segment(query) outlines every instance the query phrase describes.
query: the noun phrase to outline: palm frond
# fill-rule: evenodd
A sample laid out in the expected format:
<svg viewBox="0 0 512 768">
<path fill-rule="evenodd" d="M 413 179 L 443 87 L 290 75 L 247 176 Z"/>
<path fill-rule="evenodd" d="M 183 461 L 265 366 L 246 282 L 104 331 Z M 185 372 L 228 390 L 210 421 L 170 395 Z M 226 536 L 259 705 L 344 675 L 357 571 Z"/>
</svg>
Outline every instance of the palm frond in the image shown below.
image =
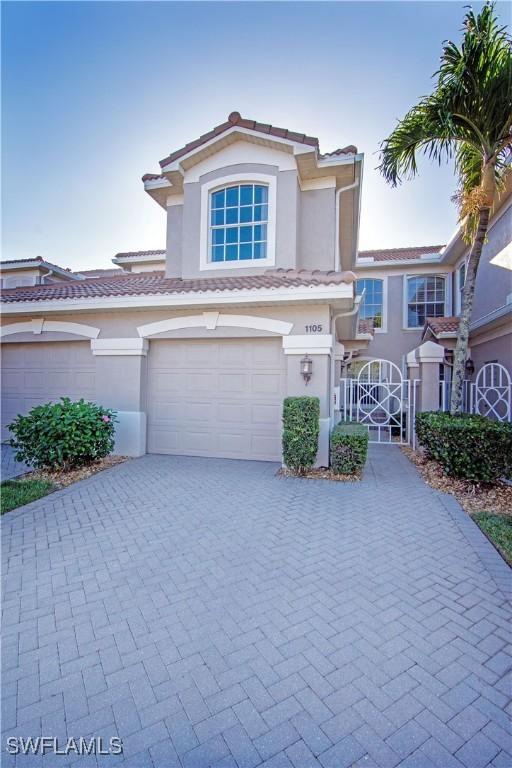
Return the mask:
<svg viewBox="0 0 512 768">
<path fill-rule="evenodd" d="M 439 163 L 454 159 L 459 182 L 457 194 L 461 201 L 483 182 L 484 168 L 490 163 L 495 167 L 498 186 L 505 168 L 504 158 L 511 149 L 512 99 L 512 42 L 506 28 L 499 25 L 493 3 L 487 2 L 478 14 L 469 8 L 464 19 L 461 45 L 448 41 L 444 42 L 439 69 L 435 74 L 436 85 L 432 94 L 423 98 L 399 122 L 388 138 L 381 143 L 379 169 L 387 181 L 394 186 L 417 173 L 417 157 L 421 152 Z"/>
</svg>

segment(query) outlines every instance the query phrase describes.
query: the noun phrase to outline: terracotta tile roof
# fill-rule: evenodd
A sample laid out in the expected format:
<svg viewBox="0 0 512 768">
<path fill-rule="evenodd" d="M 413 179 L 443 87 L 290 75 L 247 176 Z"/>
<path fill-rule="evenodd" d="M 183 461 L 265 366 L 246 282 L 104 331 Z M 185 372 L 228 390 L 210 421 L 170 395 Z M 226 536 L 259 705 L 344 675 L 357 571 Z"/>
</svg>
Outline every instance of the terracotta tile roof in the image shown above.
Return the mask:
<svg viewBox="0 0 512 768">
<path fill-rule="evenodd" d="M 80 271 L 78 274 L 82 275 L 88 278 L 94 278 L 115 276 L 124 274 L 124 270 L 119 267 L 117 268 L 112 268 L 85 270 Z"/>
<path fill-rule="evenodd" d="M 431 245 L 429 246 L 423 246 L 403 248 L 380 249 L 376 250 L 359 251 L 358 258 L 373 258 L 374 261 L 394 261 L 418 259 L 426 255 L 439 254 L 444 245 Z"/>
<path fill-rule="evenodd" d="M 459 316 L 448 316 L 450 317 L 431 318 L 427 318 L 425 324 L 423 331 L 423 337 L 429 329 L 433 335 L 437 337 L 440 333 L 451 333 L 456 334 L 459 326 Z"/>
<path fill-rule="evenodd" d="M 357 147 L 354 145 L 349 145 L 343 148 L 339 148 L 331 152 L 320 155 L 320 157 L 327 158 L 343 155 L 350 154 L 357 154 Z"/>
<path fill-rule="evenodd" d="M 3 267 L 7 265 L 14 264 L 41 262 L 44 260 L 41 256 L 37 256 L 32 258 L 4 260 L 0 261 L 0 266 Z"/>
<path fill-rule="evenodd" d="M 63 272 L 67 272 L 71 275 L 75 274 L 69 268 L 65 268 L 50 262 L 40 256 L 35 257 L 31 258 L 4 260 L 0 261 L 0 268 L 4 268 L 8 269 L 10 265 L 25 264 L 25 263 L 30 264 L 37 262 L 43 265 L 55 268 Z M 78 275 L 82 273 L 76 273 Z"/>
<path fill-rule="evenodd" d="M 290 288 L 307 286 L 334 285 L 354 282 L 356 276 L 351 272 L 332 272 L 276 269 L 268 270 L 260 275 L 225 277 L 215 277 L 192 279 L 166 278 L 163 272 L 127 273 L 105 278 L 95 278 L 69 283 L 56 283 L 47 285 L 20 287 L 2 291 L 2 301 L 6 303 L 68 299 L 95 298 L 119 296 L 155 295 L 248 290 Z"/>
<path fill-rule="evenodd" d="M 232 128 L 236 126 L 274 137 L 285 139 L 310 146 L 318 152 L 319 148 L 319 142 L 318 138 L 284 128 L 281 128 L 242 117 L 239 112 L 233 111 L 228 117 L 227 121 L 214 127 L 213 129 L 171 153 L 159 163 L 162 168 Z M 319 157 L 330 157 L 343 154 L 357 154 L 357 148 L 352 145 L 336 150 L 328 155 Z M 155 180 L 163 177 L 157 174 L 146 174 L 142 177 L 142 181 Z"/>
<path fill-rule="evenodd" d="M 134 258 L 141 257 L 154 256 L 165 257 L 166 251 L 165 249 L 159 249 L 155 250 L 138 251 L 126 252 L 121 252 L 116 254 L 114 258 Z"/>
</svg>

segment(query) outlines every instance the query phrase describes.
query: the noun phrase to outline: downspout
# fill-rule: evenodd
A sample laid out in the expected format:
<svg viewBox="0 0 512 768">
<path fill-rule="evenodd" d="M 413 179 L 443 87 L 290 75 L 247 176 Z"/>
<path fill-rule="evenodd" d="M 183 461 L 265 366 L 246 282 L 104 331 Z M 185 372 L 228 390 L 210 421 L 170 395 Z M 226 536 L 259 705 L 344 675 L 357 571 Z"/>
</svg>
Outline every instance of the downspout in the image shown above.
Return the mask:
<svg viewBox="0 0 512 768">
<path fill-rule="evenodd" d="M 359 184 L 359 179 L 356 179 L 352 184 L 337 189 L 335 195 L 335 241 L 334 264 L 334 271 L 337 271 L 340 266 L 340 245 L 339 241 L 340 231 L 340 217 L 341 195 L 344 192 L 356 188 Z"/>
<path fill-rule="evenodd" d="M 341 317 L 349 317 L 358 314 L 364 297 L 364 291 L 354 299 L 354 306 L 351 310 L 344 312 L 339 312 L 334 314 L 331 319 L 331 334 L 333 338 L 333 346 L 336 342 L 336 321 Z M 331 426 L 333 426 L 334 415 L 333 400 L 333 392 L 335 384 L 335 372 L 334 345 L 333 347 L 333 354 L 331 359 L 330 374 L 330 386 L 329 401 L 330 405 L 329 412 L 329 417 L 331 422 Z"/>
<path fill-rule="evenodd" d="M 42 279 L 44 279 L 54 274 L 54 270 L 52 269 L 48 269 L 48 271 L 42 277 Z M 42 283 L 40 284 L 45 284 L 43 283 Z"/>
</svg>

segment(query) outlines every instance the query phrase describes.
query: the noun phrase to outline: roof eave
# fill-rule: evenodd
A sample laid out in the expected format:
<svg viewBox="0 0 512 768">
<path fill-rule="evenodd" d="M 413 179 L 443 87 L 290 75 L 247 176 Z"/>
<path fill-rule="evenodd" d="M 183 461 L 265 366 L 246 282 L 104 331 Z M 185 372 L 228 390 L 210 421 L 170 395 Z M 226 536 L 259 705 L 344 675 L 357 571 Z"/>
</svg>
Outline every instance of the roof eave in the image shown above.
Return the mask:
<svg viewBox="0 0 512 768">
<path fill-rule="evenodd" d="M 353 304 L 353 283 L 308 286 L 296 286 L 273 288 L 194 292 L 167 294 L 138 294 L 118 296 L 7 302 L 1 302 L 0 308 L 3 315 L 26 315 L 46 313 L 128 309 L 175 308 L 204 305 L 208 306 L 236 304 L 280 304 L 326 302 L 344 308 Z"/>
</svg>

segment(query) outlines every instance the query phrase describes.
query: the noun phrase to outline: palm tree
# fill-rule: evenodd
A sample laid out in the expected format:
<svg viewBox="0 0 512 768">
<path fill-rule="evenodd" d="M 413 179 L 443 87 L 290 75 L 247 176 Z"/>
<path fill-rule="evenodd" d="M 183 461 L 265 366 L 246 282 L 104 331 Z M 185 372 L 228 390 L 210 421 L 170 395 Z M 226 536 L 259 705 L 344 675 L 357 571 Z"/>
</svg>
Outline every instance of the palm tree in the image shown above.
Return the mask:
<svg viewBox="0 0 512 768">
<path fill-rule="evenodd" d="M 456 414 L 462 411 L 462 394 L 468 345 L 469 331 L 478 266 L 487 231 L 491 209 L 510 169 L 512 138 L 512 44 L 505 27 L 500 27 L 494 9 L 494 3 L 487 2 L 478 14 L 468 9 L 463 22 L 463 38 L 460 47 L 448 40 L 443 45 L 440 68 L 433 77 L 437 80 L 433 93 L 424 97 L 399 122 L 389 137 L 381 143 L 379 169 L 388 183 L 395 187 L 404 178 L 413 178 L 417 173 L 417 154 L 421 152 L 439 163 L 454 158 L 459 188 L 453 199 L 457 202 L 464 238 L 471 246 L 464 287 L 452 376 L 451 413 Z"/>
</svg>

